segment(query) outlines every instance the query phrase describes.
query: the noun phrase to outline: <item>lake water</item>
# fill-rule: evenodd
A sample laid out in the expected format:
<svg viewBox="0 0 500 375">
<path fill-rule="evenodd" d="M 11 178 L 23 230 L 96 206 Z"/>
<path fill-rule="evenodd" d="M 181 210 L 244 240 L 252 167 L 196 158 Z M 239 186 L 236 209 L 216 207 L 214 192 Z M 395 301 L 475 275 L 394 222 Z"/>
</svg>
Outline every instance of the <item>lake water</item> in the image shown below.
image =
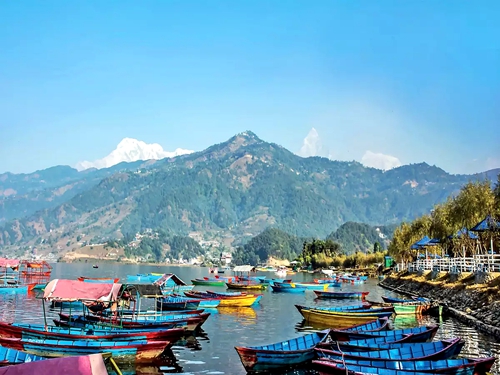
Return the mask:
<svg viewBox="0 0 500 375">
<path fill-rule="evenodd" d="M 154 374 L 173 373 L 215 375 L 220 374 L 237 375 L 246 373 L 233 346 L 262 345 L 292 338 L 300 334 L 297 329 L 302 321 L 302 317 L 293 305 L 316 305 L 349 304 L 357 301 L 327 301 L 314 299 L 315 294 L 309 290 L 304 294 L 273 293 L 269 290 L 263 291 L 264 295 L 259 305 L 251 308 L 238 308 L 208 309 L 212 314 L 204 324 L 202 332 L 195 337 L 189 337 L 175 344 L 172 350 L 174 356 L 166 359 L 162 365 L 137 368 L 126 368 L 124 374 Z M 53 265 L 52 278 L 65 278 L 74 279 L 79 276 L 96 277 L 120 277 L 122 282 L 126 282 L 126 275 L 153 272 L 174 273 L 189 284 L 192 278 L 208 276 L 208 268 L 192 267 L 103 264 L 96 270 L 89 263 L 66 264 L 59 263 Z M 500 344 L 493 338 L 482 334 L 451 318 L 439 321 L 435 318 L 425 316 L 421 318 L 396 318 L 394 322 L 395 328 L 407 327 L 440 322 L 440 328 L 435 339 L 440 339 L 458 336 L 467 340 L 461 355 L 470 357 L 489 356 L 500 358 Z M 42 301 L 31 293 L 27 295 L 0 295 L 0 318 L 4 321 L 43 322 Z M 377 286 L 377 280 L 369 280 L 365 285 L 346 285 L 343 290 L 370 291 L 369 300 L 380 300 L 382 295 L 393 296 L 397 295 Z M 299 281 L 312 281 L 314 275 L 299 273 L 289 277 Z M 287 374 L 317 374 L 312 370 L 303 369 L 285 372 Z M 55 318 L 57 312 L 46 308 L 48 319 Z M 500 375 L 500 363 L 496 362 L 492 373 Z M 262 273 L 270 278 L 275 277 L 274 272 Z M 209 287 L 209 289 L 224 291 L 224 287 Z M 195 287 L 200 290 L 207 289 L 203 287 Z"/>
</svg>

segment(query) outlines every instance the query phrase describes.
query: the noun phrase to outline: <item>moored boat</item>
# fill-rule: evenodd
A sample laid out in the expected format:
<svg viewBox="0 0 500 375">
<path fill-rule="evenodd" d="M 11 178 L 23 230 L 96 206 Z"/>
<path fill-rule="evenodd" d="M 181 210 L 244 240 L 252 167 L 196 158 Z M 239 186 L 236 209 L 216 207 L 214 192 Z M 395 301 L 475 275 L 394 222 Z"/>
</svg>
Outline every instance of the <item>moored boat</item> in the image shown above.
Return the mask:
<svg viewBox="0 0 500 375">
<path fill-rule="evenodd" d="M 350 365 L 362 365 L 366 367 L 362 373 L 380 373 L 379 371 L 375 372 L 371 369 L 388 370 L 398 370 L 414 372 L 418 371 L 428 373 L 454 375 L 463 374 L 465 369 L 472 369 L 473 374 L 484 374 L 489 372 L 496 359 L 495 357 L 485 357 L 483 358 L 467 358 L 449 359 L 434 361 L 427 360 L 415 361 L 381 361 L 373 360 L 367 361 L 345 360 L 335 360 L 324 358 L 320 360 L 336 364 L 341 363 L 346 365 L 350 370 L 355 368 Z M 342 372 L 345 375 L 345 367 Z M 328 367 L 330 365 L 324 364 Z"/>
<path fill-rule="evenodd" d="M 38 356 L 13 349 L 0 346 L 0 369 L 2 368 L 1 366 L 5 366 L 21 364 L 27 362 L 38 361 L 46 359 L 45 357 Z"/>
<path fill-rule="evenodd" d="M 247 371 L 270 371 L 283 368 L 296 366 L 312 360 L 315 356 L 314 351 L 314 347 L 319 343 L 327 339 L 329 330 L 323 331 L 302 336 L 292 339 L 272 344 L 260 346 L 239 347 L 235 347 L 243 365 Z"/>
<path fill-rule="evenodd" d="M 318 298 L 344 299 L 365 299 L 369 292 L 365 291 L 361 292 L 340 292 L 320 291 L 314 290 L 314 292 Z"/>
<path fill-rule="evenodd" d="M 286 284 L 282 284 L 280 285 L 275 284 L 270 286 L 273 292 L 278 293 L 303 293 L 305 292 L 307 288 L 305 287 L 300 286 L 296 285 L 290 286 L 283 286 Z"/>
<path fill-rule="evenodd" d="M 170 342 L 160 341 L 137 340 L 128 342 L 126 341 L 104 341 L 82 340 L 58 340 L 48 339 L 32 340 L 8 338 L 0 338 L 0 345 L 9 348 L 44 357 L 57 357 L 76 356 L 100 353 L 110 353 L 115 360 L 127 360 L 134 359 L 137 363 L 144 362 L 148 362 L 157 358 L 169 347 L 172 345 Z"/>
<path fill-rule="evenodd" d="M 395 361 L 437 360 L 446 359 L 450 358 L 459 354 L 465 342 L 459 338 L 425 343 L 411 343 L 389 344 L 390 349 L 362 352 L 354 352 L 334 350 L 328 350 L 320 348 L 314 349 L 319 357 L 325 357 L 338 360 L 372 360 Z"/>
<path fill-rule="evenodd" d="M 233 289 L 254 290 L 259 290 L 266 289 L 267 285 L 263 283 L 242 282 L 227 282 L 225 283 L 228 289 Z"/>
<path fill-rule="evenodd" d="M 118 283 L 120 279 L 119 278 L 115 278 L 105 277 L 101 278 L 83 277 L 82 276 L 77 279 L 79 281 L 91 283 Z"/>
<path fill-rule="evenodd" d="M 398 335 L 412 335 L 412 339 L 422 341 L 431 340 L 435 335 L 439 327 L 438 325 L 432 325 L 428 326 L 422 326 L 411 328 L 392 330 L 382 329 L 384 330 L 370 330 L 370 331 L 356 327 L 344 330 L 332 330 L 330 334 L 333 340 L 342 341 L 348 341 L 372 338 L 375 337 L 394 337 Z"/>
<path fill-rule="evenodd" d="M 333 328 L 347 328 L 357 324 L 367 323 L 374 320 L 376 318 L 375 316 L 365 315 L 346 314 L 344 315 L 335 315 L 327 311 L 313 310 L 302 310 L 301 312 L 306 322 L 315 323 L 328 327 Z"/>
</svg>

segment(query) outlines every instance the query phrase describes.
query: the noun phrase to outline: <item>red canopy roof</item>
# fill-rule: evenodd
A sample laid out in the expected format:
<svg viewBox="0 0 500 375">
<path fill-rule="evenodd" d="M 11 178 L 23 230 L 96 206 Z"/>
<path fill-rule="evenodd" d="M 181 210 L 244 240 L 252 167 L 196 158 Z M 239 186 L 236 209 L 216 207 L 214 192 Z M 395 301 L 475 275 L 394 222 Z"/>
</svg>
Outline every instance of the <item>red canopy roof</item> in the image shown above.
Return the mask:
<svg viewBox="0 0 500 375">
<path fill-rule="evenodd" d="M 76 280 L 54 279 L 47 284 L 44 293 L 44 298 L 48 300 L 69 301 L 82 300 L 107 302 L 116 300 L 122 284 L 112 283 L 87 283 Z"/>
<path fill-rule="evenodd" d="M 4 267 L 5 268 L 9 267 L 13 268 L 18 266 L 20 262 L 18 259 L 12 259 L 0 258 L 0 267 Z"/>
<path fill-rule="evenodd" d="M 103 360 L 101 354 L 94 354 L 86 356 L 75 356 L 37 361 L 4 367 L 0 367 L 0 375 L 29 375 L 33 374 L 42 375 L 67 374 L 76 375 L 108 375 L 108 371 L 107 371 Z"/>
</svg>

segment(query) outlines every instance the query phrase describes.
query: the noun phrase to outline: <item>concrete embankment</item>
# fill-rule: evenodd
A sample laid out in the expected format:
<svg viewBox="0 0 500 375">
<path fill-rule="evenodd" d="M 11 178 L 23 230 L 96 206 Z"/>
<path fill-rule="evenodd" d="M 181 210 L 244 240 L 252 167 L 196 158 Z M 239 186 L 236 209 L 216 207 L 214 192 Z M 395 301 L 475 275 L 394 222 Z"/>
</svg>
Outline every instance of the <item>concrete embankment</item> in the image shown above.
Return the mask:
<svg viewBox="0 0 500 375">
<path fill-rule="evenodd" d="M 380 284 L 383 287 L 399 293 L 425 297 L 437 301 L 444 306 L 445 311 L 464 323 L 490 335 L 500 338 L 500 273 L 469 273 L 453 274 L 430 271 L 425 273 L 415 274 L 405 272 L 392 275 L 385 278 Z"/>
</svg>

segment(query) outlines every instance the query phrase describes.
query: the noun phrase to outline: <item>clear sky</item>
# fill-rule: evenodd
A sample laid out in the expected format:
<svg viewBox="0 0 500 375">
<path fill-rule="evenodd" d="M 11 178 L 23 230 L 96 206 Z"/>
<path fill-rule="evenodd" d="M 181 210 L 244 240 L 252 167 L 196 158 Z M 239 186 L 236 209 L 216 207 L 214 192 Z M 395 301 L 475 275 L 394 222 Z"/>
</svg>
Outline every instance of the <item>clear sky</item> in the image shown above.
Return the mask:
<svg viewBox="0 0 500 375">
<path fill-rule="evenodd" d="M 147 0 L 93 1 L 0 1 L 0 172 L 28 172 L 59 164 L 74 165 L 81 160 L 94 160 L 109 154 L 125 136 L 160 145 L 168 151 L 181 147 L 198 151 L 248 129 L 266 141 L 275 142 L 298 154 L 311 127 L 316 128 L 325 153 L 338 160 L 358 160 L 378 152 L 406 164 L 425 161 L 453 173 L 470 173 L 500 167 L 500 1 L 440 0 L 420 0 L 234 1 Z"/>
</svg>

